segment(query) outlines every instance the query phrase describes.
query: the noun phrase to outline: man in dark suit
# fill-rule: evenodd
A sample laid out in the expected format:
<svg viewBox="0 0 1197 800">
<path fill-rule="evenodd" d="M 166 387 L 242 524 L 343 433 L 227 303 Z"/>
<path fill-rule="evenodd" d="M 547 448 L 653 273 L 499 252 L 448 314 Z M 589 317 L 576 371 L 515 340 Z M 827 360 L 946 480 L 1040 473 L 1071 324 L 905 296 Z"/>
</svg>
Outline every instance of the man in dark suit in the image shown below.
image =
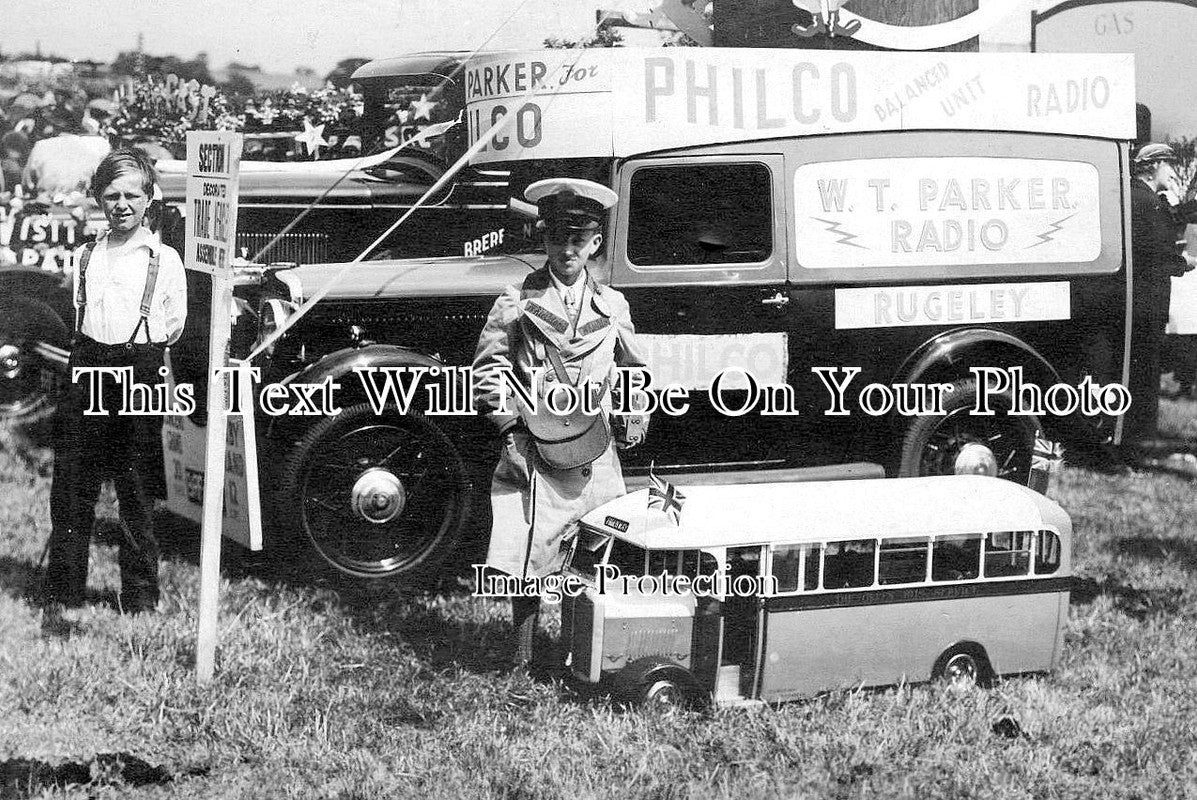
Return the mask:
<svg viewBox="0 0 1197 800">
<path fill-rule="evenodd" d="M 1178 179 L 1174 168 L 1175 154 L 1168 145 L 1151 143 L 1140 148 L 1133 160 L 1131 193 L 1132 207 L 1132 320 L 1130 390 L 1133 404 L 1127 415 L 1123 438 L 1125 453 L 1134 459 L 1141 455 L 1142 442 L 1156 437 L 1157 427 L 1161 351 L 1165 329 L 1168 321 L 1172 277 L 1181 275 L 1197 266 L 1197 260 L 1176 246 L 1176 225 L 1165 200 L 1159 198 L 1159 192 L 1175 188 Z"/>
</svg>

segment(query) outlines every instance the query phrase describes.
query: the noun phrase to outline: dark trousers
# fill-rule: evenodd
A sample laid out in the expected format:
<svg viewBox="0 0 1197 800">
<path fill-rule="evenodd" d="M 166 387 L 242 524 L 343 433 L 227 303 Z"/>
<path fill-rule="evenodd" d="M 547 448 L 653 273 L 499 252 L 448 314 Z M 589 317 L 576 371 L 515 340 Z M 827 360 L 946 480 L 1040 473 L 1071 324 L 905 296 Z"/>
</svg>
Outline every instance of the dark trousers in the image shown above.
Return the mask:
<svg viewBox="0 0 1197 800">
<path fill-rule="evenodd" d="M 151 608 L 157 603 L 159 546 L 153 531 L 151 498 L 147 490 L 147 470 L 159 461 L 155 454 L 160 450 L 161 417 L 157 415 L 119 415 L 122 398 L 119 384 L 112 377 L 103 377 L 103 401 L 108 414 L 86 415 L 92 397 L 88 379 L 70 384 L 56 417 L 54 473 L 51 494 L 51 532 L 45 587 L 48 598 L 73 606 L 83 602 L 88 568 L 89 540 L 94 521 L 94 508 L 102 482 L 113 479 L 126 529 L 119 546 L 122 608 L 135 611 Z M 70 370 L 79 367 L 132 367 L 135 382 L 152 386 L 161 382 L 162 350 L 148 345 L 103 345 L 81 336 L 71 351 Z"/>
<path fill-rule="evenodd" d="M 1146 319 L 1136 319 L 1131 338 L 1131 364 L 1128 388 L 1131 394 L 1131 407 L 1126 415 L 1123 440 L 1126 445 L 1155 438 L 1157 434 L 1159 399 L 1159 386 L 1161 374 L 1161 355 L 1167 318 L 1156 315 L 1145 314 Z"/>
</svg>

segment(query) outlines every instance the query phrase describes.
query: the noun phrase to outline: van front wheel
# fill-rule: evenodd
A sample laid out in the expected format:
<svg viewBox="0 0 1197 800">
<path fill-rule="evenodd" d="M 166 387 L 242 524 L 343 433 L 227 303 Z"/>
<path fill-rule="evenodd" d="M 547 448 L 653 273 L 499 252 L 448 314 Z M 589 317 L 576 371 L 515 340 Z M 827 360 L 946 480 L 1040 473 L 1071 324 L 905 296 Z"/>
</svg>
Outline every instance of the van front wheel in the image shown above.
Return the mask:
<svg viewBox="0 0 1197 800">
<path fill-rule="evenodd" d="M 1028 484 L 1035 438 L 1040 426 L 1038 418 L 1032 415 L 1008 415 L 1013 400 L 1009 393 L 989 394 L 990 406 L 995 414 L 984 416 L 972 413 L 975 406 L 977 382 L 972 378 L 955 382 L 943 398 L 944 415 L 914 417 L 907 428 L 903 441 L 898 472 L 900 477 L 964 474 L 983 474 L 1010 480 L 1024 485 Z"/>
</svg>

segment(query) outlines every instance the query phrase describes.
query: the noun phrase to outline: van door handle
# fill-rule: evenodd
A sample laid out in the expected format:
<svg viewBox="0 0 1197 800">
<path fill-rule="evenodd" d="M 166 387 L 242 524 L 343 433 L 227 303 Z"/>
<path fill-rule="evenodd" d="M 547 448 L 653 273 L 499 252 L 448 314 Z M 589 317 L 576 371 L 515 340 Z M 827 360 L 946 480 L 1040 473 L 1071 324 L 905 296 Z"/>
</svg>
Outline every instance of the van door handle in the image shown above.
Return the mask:
<svg viewBox="0 0 1197 800">
<path fill-rule="evenodd" d="M 790 297 L 779 291 L 772 296 L 764 298 L 760 301 L 763 305 L 779 307 L 784 306 L 790 303 Z"/>
</svg>

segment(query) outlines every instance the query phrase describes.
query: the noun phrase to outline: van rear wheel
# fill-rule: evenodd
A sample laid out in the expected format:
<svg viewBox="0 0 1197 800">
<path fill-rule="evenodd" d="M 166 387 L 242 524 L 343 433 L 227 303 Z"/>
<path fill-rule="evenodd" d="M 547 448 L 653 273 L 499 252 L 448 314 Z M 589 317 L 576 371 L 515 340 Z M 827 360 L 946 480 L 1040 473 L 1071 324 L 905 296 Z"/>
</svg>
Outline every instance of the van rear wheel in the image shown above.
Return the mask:
<svg viewBox="0 0 1197 800">
<path fill-rule="evenodd" d="M 990 395 L 991 407 L 995 413 L 989 416 L 973 415 L 977 383 L 973 378 L 955 382 L 943 400 L 945 414 L 941 416 L 921 416 L 913 418 L 904 436 L 898 473 L 900 477 L 964 474 L 982 474 L 1001 478 L 1025 485 L 1029 483 L 1032 456 L 1036 435 L 1040 428 L 1038 418 L 1032 415 L 1007 415 L 1013 401 L 1009 393 Z"/>
</svg>

